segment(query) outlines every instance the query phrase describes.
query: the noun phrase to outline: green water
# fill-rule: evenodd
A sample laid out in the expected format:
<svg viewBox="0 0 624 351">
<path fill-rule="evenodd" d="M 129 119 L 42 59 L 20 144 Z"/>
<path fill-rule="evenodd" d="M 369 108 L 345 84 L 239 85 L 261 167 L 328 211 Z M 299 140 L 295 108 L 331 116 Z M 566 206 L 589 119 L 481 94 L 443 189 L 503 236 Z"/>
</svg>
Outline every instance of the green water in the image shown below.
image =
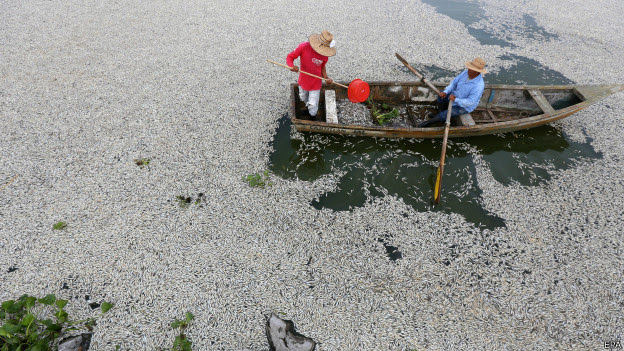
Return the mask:
<svg viewBox="0 0 624 351">
<path fill-rule="evenodd" d="M 484 9 L 477 2 L 461 0 L 423 0 L 423 2 L 435 7 L 436 11 L 465 24 L 470 34 L 483 45 L 495 45 L 507 48 L 516 47 L 511 41 L 512 34 L 531 40 L 549 41 L 557 39 L 557 35 L 547 32 L 543 27 L 539 26 L 533 17 L 529 15 L 523 15 L 521 26 L 511 27 L 507 25 L 502 25 L 503 30 L 473 28 L 474 24 L 482 20 L 489 21 L 486 17 Z M 485 75 L 486 83 L 495 84 L 521 84 L 538 85 L 573 84 L 575 83 L 558 72 L 545 68 L 535 60 L 517 55 L 509 54 L 498 58 L 512 63 L 512 67 L 497 73 Z M 448 81 L 465 68 L 459 66 L 456 72 L 447 71 L 434 66 L 421 66 L 415 61 L 412 65 L 416 68 L 420 68 L 428 73 L 424 74 L 432 81 Z M 409 53 L 405 53 L 405 57 L 409 60 Z M 408 72 L 407 68 L 403 68 Z"/>
<path fill-rule="evenodd" d="M 530 186 L 538 185 L 548 181 L 553 170 L 573 167 L 582 160 L 602 157 L 589 146 L 589 140 L 585 143 L 569 142 L 557 128 L 546 126 L 526 131 L 463 139 L 449 139 L 446 159 L 441 204 L 432 207 L 432 195 L 441 149 L 442 140 L 393 139 L 302 133 L 302 140 L 290 138 L 291 123 L 287 114 L 281 118 L 273 143 L 274 151 L 270 156 L 271 172 L 283 178 L 313 181 L 326 174 L 341 174 L 337 191 L 325 193 L 310 203 L 316 208 L 330 208 L 337 211 L 347 211 L 362 206 L 373 198 L 388 195 L 396 196 L 418 211 L 431 210 L 462 214 L 467 220 L 485 228 L 504 226 L 503 220 L 485 210 L 482 205 L 482 196 L 474 162 L 474 154 L 481 155 L 497 181 L 506 185 L 514 183 Z"/>
<path fill-rule="evenodd" d="M 535 60 L 517 55 L 510 54 L 500 57 L 500 59 L 513 62 L 511 68 L 495 73 L 489 73 L 483 76 L 486 84 L 552 85 L 561 85 L 574 84 L 574 81 L 567 78 L 558 72 L 545 67 Z M 423 73 L 430 80 L 436 82 L 450 82 L 454 76 L 460 73 L 465 69 L 463 66 L 454 71 L 447 70 L 436 66 L 419 65 L 418 63 L 409 63 L 416 69 Z M 409 74 L 411 73 L 408 68 L 397 61 L 397 67 Z"/>
<path fill-rule="evenodd" d="M 478 2 L 462 0 L 423 0 L 423 2 L 434 7 L 437 12 L 445 15 L 466 25 L 469 33 L 483 45 L 496 45 L 504 47 L 516 47 L 511 41 L 512 35 L 519 36 L 529 39 L 542 40 L 546 41 L 557 39 L 557 35 L 550 33 L 538 24 L 532 16 L 525 14 L 522 19 L 523 23 L 519 26 L 501 25 L 501 29 L 497 31 L 490 28 L 480 28 L 474 25 L 483 20 L 490 22 L 493 20 L 487 18 L 484 10 Z"/>
<path fill-rule="evenodd" d="M 449 139 L 444 173 L 441 204 L 432 207 L 432 196 L 436 170 L 439 162 L 442 140 L 390 139 L 303 133 L 295 132 L 292 127 L 287 113 L 280 119 L 272 145 L 274 150 L 270 157 L 270 171 L 283 178 L 313 181 L 327 174 L 340 175 L 337 190 L 323 194 L 309 204 L 316 208 L 328 208 L 338 211 L 348 211 L 364 205 L 375 198 L 390 195 L 395 196 L 418 211 L 440 211 L 460 214 L 479 227 L 491 229 L 505 225 L 504 220 L 483 208 L 483 197 L 475 166 L 475 156 L 479 155 L 487 164 L 495 179 L 505 185 L 516 184 L 536 186 L 549 181 L 554 171 L 574 167 L 580 162 L 603 157 L 591 147 L 589 138 L 580 143 L 569 140 L 561 131 L 550 125 L 519 132 L 463 139 Z M 500 59 L 512 61 L 512 68 L 485 76 L 486 83 L 523 84 L 574 84 L 560 73 L 544 67 L 534 60 L 516 55 L 506 55 Z M 438 11 L 469 25 L 483 19 L 484 11 L 471 1 L 424 1 L 436 7 Z M 484 45 L 512 46 L 504 35 L 483 30 L 469 30 Z M 416 62 L 412 64 L 432 80 L 447 81 L 461 71 L 461 66 L 454 72 L 431 66 L 419 66 Z M 536 35 L 552 40 L 557 38 L 538 26 L 532 18 L 525 16 L 525 27 L 513 29 L 515 34 L 524 32 L 528 38 Z M 389 259 L 398 259 L 401 255 L 388 242 L 389 238 L 379 238 L 379 242 L 385 245 Z M 291 139 L 291 133 L 297 133 L 299 137 Z"/>
</svg>

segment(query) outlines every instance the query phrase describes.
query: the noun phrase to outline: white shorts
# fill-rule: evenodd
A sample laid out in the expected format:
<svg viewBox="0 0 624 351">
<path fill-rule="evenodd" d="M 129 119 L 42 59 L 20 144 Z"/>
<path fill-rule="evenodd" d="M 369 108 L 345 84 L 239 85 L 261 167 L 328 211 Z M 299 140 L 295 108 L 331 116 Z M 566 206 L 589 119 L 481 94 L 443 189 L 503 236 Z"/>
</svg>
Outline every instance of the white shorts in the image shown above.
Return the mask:
<svg viewBox="0 0 624 351">
<path fill-rule="evenodd" d="M 320 96 L 320 90 L 308 91 L 303 89 L 299 86 L 299 96 L 301 100 L 307 105 L 308 111 L 311 116 L 316 116 L 318 111 L 318 107 Z"/>
</svg>

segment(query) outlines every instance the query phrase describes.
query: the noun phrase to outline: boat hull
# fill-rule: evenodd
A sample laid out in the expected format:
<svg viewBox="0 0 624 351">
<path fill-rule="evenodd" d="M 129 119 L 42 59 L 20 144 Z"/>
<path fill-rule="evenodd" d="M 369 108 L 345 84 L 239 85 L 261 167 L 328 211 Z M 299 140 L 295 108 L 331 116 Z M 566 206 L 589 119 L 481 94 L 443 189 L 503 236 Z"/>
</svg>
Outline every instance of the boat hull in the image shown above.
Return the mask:
<svg viewBox="0 0 624 351">
<path fill-rule="evenodd" d="M 449 137 L 454 138 L 470 137 L 517 131 L 541 126 L 569 116 L 612 94 L 624 89 L 624 85 L 560 86 L 529 86 L 487 85 L 479 106 L 472 115 L 486 116 L 475 125 L 463 126 L 450 126 Z M 294 83 L 291 87 L 291 119 L 297 131 L 304 132 L 390 138 L 442 138 L 444 134 L 444 127 L 417 128 L 415 123 L 407 127 L 364 125 L 332 123 L 327 123 L 322 116 L 316 120 L 307 120 L 297 116 L 303 104 L 298 100 L 298 87 Z M 420 104 L 433 108 L 435 104 L 435 97 L 421 82 L 371 82 L 371 98 L 375 101 L 396 105 Z M 337 88 L 324 86 L 323 90 L 330 89 L 336 91 L 336 99 L 346 98 L 346 93 Z M 568 106 L 557 109 L 550 105 L 549 101 L 556 105 L 561 101 L 567 101 Z M 499 119 L 503 114 L 504 120 L 499 120 L 492 111 L 499 113 Z M 443 84 L 433 83 L 443 89 Z M 491 121 L 487 120 L 488 116 L 492 117 Z M 325 101 L 321 98 L 321 105 Z"/>
</svg>

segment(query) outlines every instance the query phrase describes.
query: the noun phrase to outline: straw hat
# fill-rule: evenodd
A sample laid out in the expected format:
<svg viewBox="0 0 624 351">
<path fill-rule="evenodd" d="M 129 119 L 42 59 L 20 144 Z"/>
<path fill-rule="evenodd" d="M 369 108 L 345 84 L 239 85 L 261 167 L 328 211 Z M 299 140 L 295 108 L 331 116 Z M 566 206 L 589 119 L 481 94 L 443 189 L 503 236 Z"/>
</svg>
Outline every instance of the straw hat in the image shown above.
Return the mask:
<svg viewBox="0 0 624 351">
<path fill-rule="evenodd" d="M 333 39 L 333 35 L 329 31 L 325 30 L 320 34 L 313 34 L 308 38 L 312 48 L 321 55 L 330 57 L 336 55 L 336 49 L 332 46 L 334 46 Z"/>
<path fill-rule="evenodd" d="M 466 61 L 465 64 L 466 68 L 485 74 L 485 73 L 489 73 L 485 70 L 485 65 L 486 65 L 485 61 L 482 58 L 478 57 L 471 61 Z"/>
</svg>

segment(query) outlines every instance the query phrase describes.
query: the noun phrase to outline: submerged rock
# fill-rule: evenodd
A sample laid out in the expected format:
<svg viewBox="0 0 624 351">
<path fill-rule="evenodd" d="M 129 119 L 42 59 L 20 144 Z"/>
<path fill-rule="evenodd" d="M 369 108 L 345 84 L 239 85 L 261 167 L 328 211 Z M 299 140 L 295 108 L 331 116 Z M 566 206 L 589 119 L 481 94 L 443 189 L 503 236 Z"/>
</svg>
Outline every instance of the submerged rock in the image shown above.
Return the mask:
<svg viewBox="0 0 624 351">
<path fill-rule="evenodd" d="M 65 339 L 60 342 L 58 347 L 58 351 L 85 351 L 89 349 L 91 339 L 92 335 L 91 333 L 85 333 L 80 335 L 70 337 Z"/>
<path fill-rule="evenodd" d="M 272 313 L 271 314 L 270 318 L 268 318 L 266 326 L 266 331 L 269 344 L 271 351 L 310 351 L 315 350 L 316 342 L 294 331 L 294 323 L 289 320 L 284 320 Z"/>
</svg>

